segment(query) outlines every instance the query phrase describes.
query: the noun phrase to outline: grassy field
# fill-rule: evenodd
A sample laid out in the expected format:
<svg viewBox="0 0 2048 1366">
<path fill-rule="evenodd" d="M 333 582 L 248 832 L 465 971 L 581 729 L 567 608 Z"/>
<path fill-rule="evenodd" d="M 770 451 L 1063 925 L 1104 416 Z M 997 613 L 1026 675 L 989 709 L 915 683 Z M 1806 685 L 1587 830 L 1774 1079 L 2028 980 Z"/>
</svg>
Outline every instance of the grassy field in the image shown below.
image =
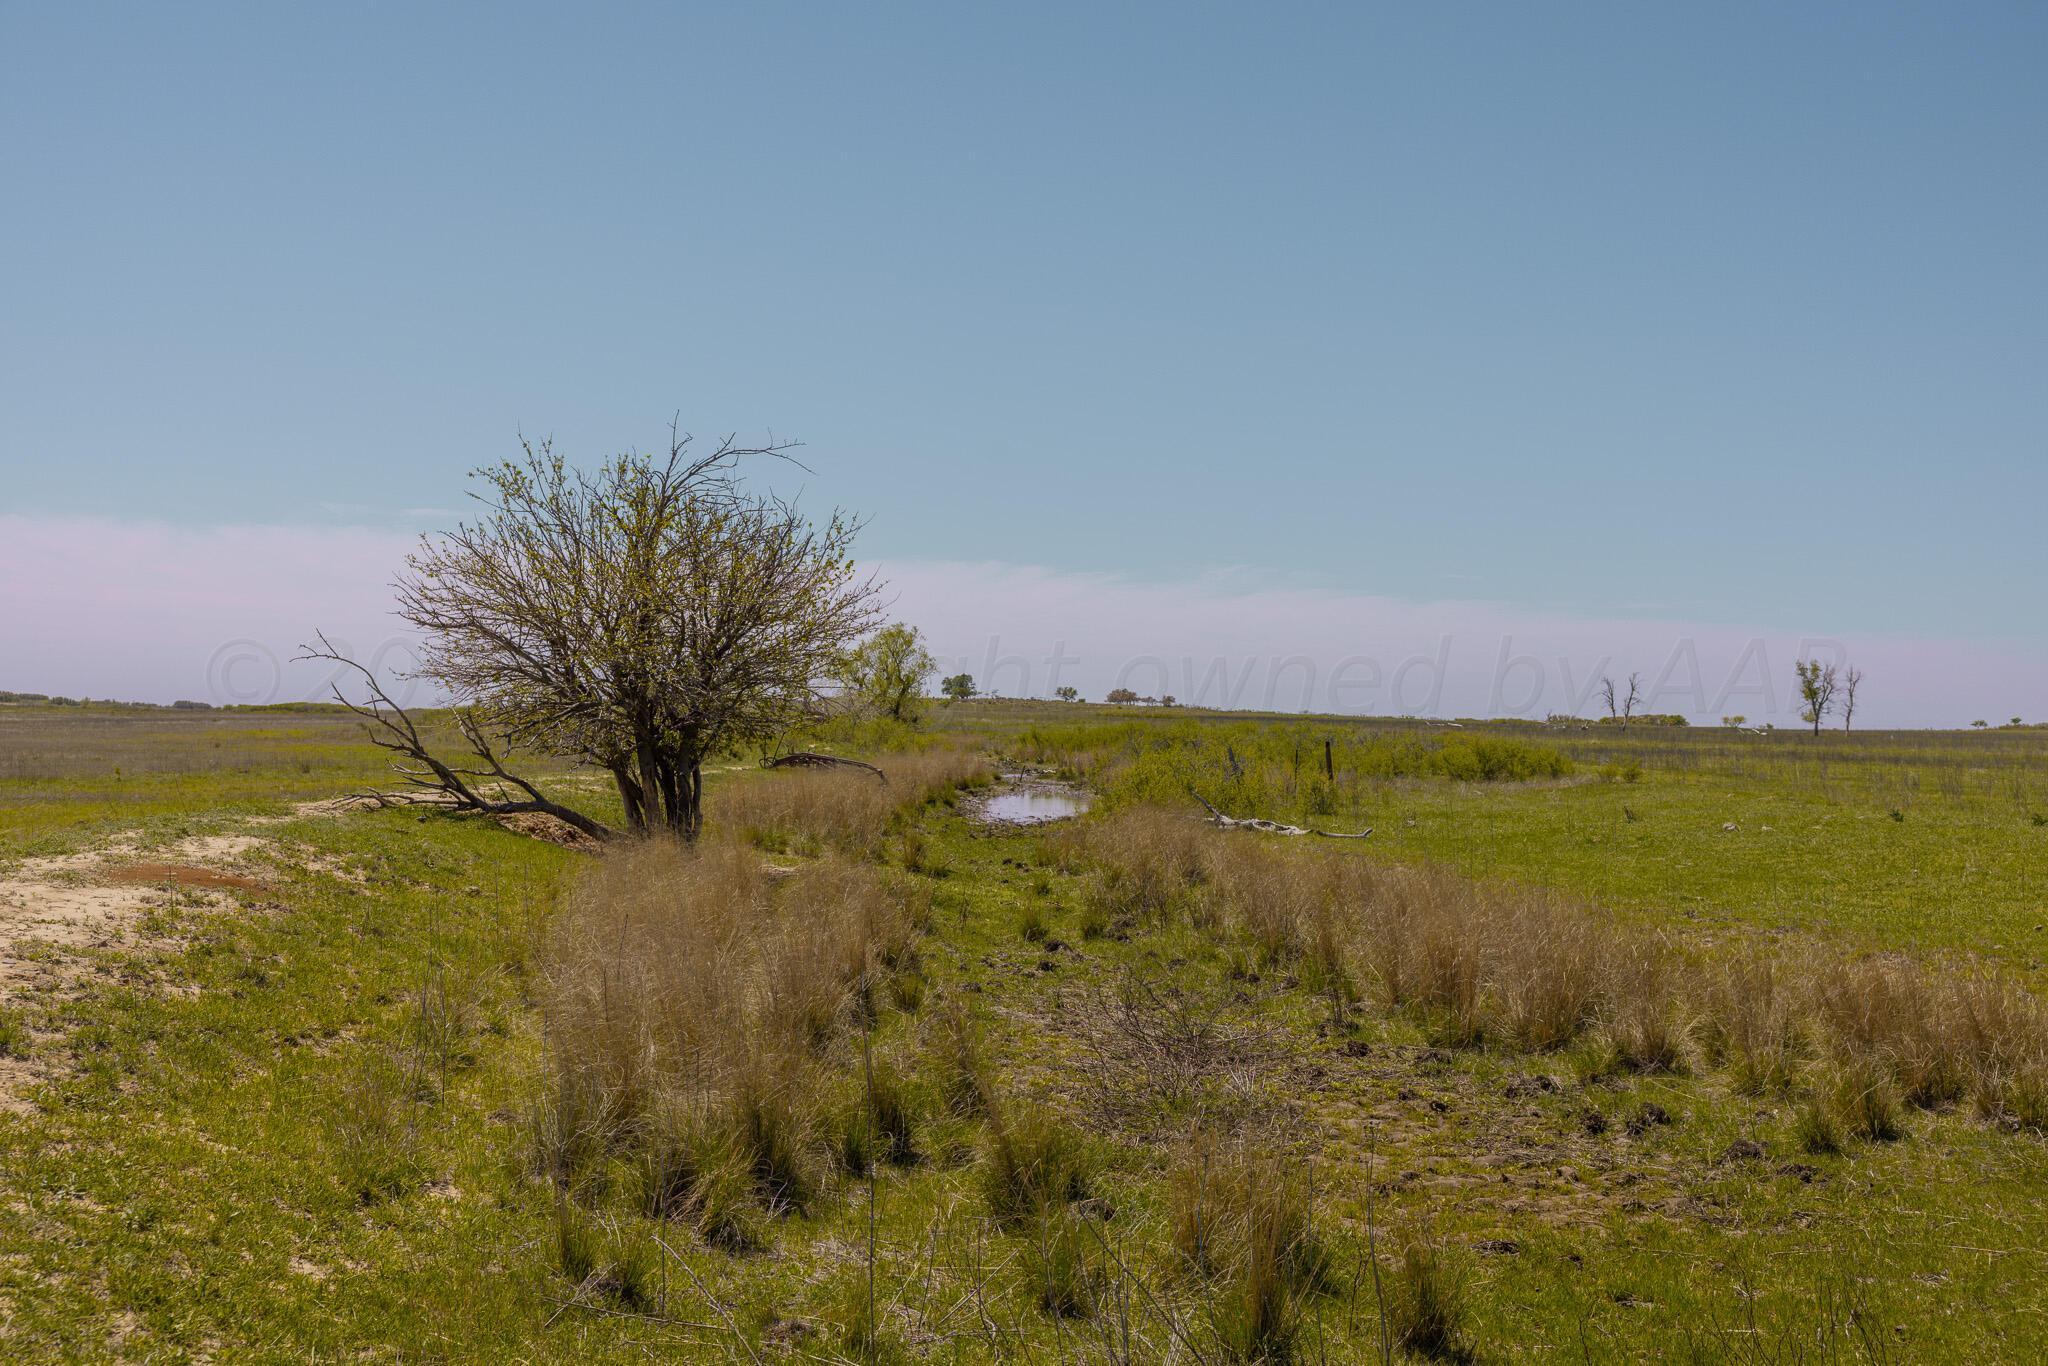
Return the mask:
<svg viewBox="0 0 2048 1366">
<path fill-rule="evenodd" d="M 595 857 L 473 820 L 304 805 L 381 782 L 381 756 L 332 715 L 0 710 L 0 877 L 19 887 L 120 886 L 124 868 L 164 869 L 98 937 L 47 944 L 14 920 L 0 1011 L 0 1355 L 18 1360 L 1379 1360 L 2038 1360 L 2048 1349 L 2048 1106 L 2037 999 L 2048 909 L 2048 733 L 1804 736 L 1112 713 L 1046 703 L 938 708 L 917 744 L 880 728 L 840 734 L 897 775 L 763 774 L 740 758 L 711 776 L 705 852 L 650 847 Z M 1096 813 L 1039 830 L 977 820 L 978 783 L 1023 764 L 1069 775 L 1097 793 Z M 1346 844 L 1204 829 L 1189 788 L 1228 811 L 1375 834 Z M 597 813 L 610 797 L 584 774 L 555 775 Z M 211 857 L 228 886 L 190 875 Z"/>
</svg>

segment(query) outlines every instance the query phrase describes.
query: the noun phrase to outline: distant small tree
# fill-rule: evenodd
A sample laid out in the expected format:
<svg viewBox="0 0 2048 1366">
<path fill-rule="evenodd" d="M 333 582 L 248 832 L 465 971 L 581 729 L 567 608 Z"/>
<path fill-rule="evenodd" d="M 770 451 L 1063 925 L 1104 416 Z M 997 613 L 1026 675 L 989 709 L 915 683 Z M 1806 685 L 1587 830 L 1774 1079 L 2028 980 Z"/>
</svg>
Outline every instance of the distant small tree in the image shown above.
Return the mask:
<svg viewBox="0 0 2048 1366">
<path fill-rule="evenodd" d="M 916 628 L 897 622 L 881 628 L 847 654 L 840 668 L 840 681 L 847 694 L 857 698 L 873 709 L 903 723 L 914 721 L 923 695 L 924 682 L 936 668 L 936 662 L 926 649 Z"/>
<path fill-rule="evenodd" d="M 941 690 L 944 696 L 953 701 L 970 699 L 978 694 L 972 675 L 963 672 L 943 679 L 941 683 Z"/>
<path fill-rule="evenodd" d="M 1982 729 L 1988 728 L 1989 723 L 1985 720 L 1979 719 L 1970 723 L 1973 728 Z"/>
<path fill-rule="evenodd" d="M 1161 696 L 1158 700 L 1160 706 L 1167 707 L 1174 707 L 1178 705 L 1176 698 L 1170 694 Z"/>
<path fill-rule="evenodd" d="M 1811 724 L 1814 736 L 1818 736 L 1824 719 L 1834 708 L 1838 682 L 1836 665 L 1823 665 L 1819 660 L 1810 660 L 1794 664 L 1800 696 L 1805 705 L 1801 713 L 1801 718 Z"/>
<path fill-rule="evenodd" d="M 1105 700 L 1112 704 L 1130 704 L 1135 703 L 1140 699 L 1132 689 L 1119 687 L 1111 690 L 1106 695 Z"/>
<path fill-rule="evenodd" d="M 1060 701 L 1070 703 L 1078 701 L 1079 697 L 1078 689 L 1069 685 L 1064 685 L 1055 689 L 1055 697 Z"/>
<path fill-rule="evenodd" d="M 1845 671 L 1842 682 L 1842 715 L 1845 734 L 1850 731 L 1860 683 L 1865 675 L 1860 668 L 1852 666 Z"/>
<path fill-rule="evenodd" d="M 1727 727 L 1734 728 L 1739 728 L 1746 725 L 1747 719 L 1745 715 L 1737 714 L 1721 718 L 1722 724 Z"/>
<path fill-rule="evenodd" d="M 2014 727 L 2019 727 L 2023 725 L 2022 717 L 2017 716 L 2011 717 L 2010 724 Z"/>
</svg>

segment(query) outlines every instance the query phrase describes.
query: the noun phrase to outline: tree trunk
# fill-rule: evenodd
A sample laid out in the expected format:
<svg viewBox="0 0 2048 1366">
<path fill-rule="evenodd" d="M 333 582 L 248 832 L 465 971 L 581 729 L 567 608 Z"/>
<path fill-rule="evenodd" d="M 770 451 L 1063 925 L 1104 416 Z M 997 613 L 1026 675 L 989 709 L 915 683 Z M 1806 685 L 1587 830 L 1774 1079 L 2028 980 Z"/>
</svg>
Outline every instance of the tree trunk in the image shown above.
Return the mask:
<svg viewBox="0 0 2048 1366">
<path fill-rule="evenodd" d="M 640 785 L 633 777 L 627 762 L 622 761 L 611 768 L 620 796 L 628 829 L 636 833 L 645 831 L 647 827 L 647 815 L 644 795 Z"/>
<path fill-rule="evenodd" d="M 701 763 L 694 758 L 689 764 L 683 779 L 682 793 L 686 810 L 686 838 L 693 840 L 701 834 L 703 822 L 702 776 Z"/>
<path fill-rule="evenodd" d="M 648 828 L 669 822 L 670 813 L 661 779 L 661 758 L 652 732 L 644 729 L 636 738 L 637 762 L 639 770 L 639 784 L 643 796 L 645 820 Z"/>
<path fill-rule="evenodd" d="M 667 825 L 670 831 L 686 839 L 690 837 L 689 815 L 681 787 L 680 775 L 672 757 L 664 754 L 660 766 L 660 781 L 665 804 Z"/>
</svg>

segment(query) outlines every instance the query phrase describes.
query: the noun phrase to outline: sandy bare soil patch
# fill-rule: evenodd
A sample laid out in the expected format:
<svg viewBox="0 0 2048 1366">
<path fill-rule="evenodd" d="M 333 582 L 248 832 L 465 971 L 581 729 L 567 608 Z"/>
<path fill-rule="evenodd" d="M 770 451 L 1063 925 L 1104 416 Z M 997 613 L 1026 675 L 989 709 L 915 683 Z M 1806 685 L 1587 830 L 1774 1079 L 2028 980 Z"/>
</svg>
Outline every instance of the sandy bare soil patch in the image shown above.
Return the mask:
<svg viewBox="0 0 2048 1366">
<path fill-rule="evenodd" d="M 231 893 L 260 894 L 270 891 L 266 883 L 235 868 L 252 854 L 269 847 L 266 841 L 250 835 L 219 835 L 187 838 L 159 850 L 142 850 L 131 836 L 118 837 L 104 848 L 65 855 L 25 859 L 0 874 L 0 1005 L 35 989 L 64 989 L 91 971 L 85 951 L 137 944 L 137 925 L 153 910 L 177 900 L 185 904 L 223 904 Z M 0 1058 L 0 1108 L 13 1108 L 22 1091 L 39 1079 L 34 1060 Z"/>
<path fill-rule="evenodd" d="M 49 977 L 54 972 L 48 954 L 34 951 L 36 945 L 65 949 L 105 947 L 120 941 L 128 927 L 175 888 L 205 894 L 230 891 L 269 892 L 268 884 L 235 868 L 270 843 L 250 834 L 193 836 L 159 850 L 143 851 L 130 836 L 118 837 L 102 849 L 25 860 L 0 875 L 0 997 L 17 984 Z"/>
</svg>

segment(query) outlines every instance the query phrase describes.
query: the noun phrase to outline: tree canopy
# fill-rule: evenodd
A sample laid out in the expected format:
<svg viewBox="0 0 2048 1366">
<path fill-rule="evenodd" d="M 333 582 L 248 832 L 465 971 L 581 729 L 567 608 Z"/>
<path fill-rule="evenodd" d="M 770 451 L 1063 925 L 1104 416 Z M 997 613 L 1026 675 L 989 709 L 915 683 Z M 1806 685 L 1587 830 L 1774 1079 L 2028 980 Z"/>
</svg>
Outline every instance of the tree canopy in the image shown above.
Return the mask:
<svg viewBox="0 0 2048 1366">
<path fill-rule="evenodd" d="M 896 721 L 915 721 L 923 696 L 924 681 L 935 671 L 938 664 L 926 648 L 917 629 L 906 624 L 892 623 L 881 628 L 847 654 L 840 667 L 840 680 L 846 694 Z"/>
<path fill-rule="evenodd" d="M 481 517 L 421 543 L 398 586 L 399 613 L 425 636 L 421 672 L 513 743 L 583 759 L 613 773 L 630 828 L 662 827 L 692 837 L 702 826 L 702 763 L 706 756 L 778 735 L 815 705 L 821 685 L 878 616 L 879 584 L 860 576 L 849 554 L 859 524 L 841 511 L 814 525 L 790 502 L 746 489 L 735 473 L 743 459 L 784 455 L 787 446 L 740 447 L 729 437 L 707 454 L 693 454 L 691 436 L 674 432 L 666 455 L 622 454 L 587 472 L 574 468 L 547 443 L 522 443 L 523 457 L 476 471 Z"/>
</svg>

